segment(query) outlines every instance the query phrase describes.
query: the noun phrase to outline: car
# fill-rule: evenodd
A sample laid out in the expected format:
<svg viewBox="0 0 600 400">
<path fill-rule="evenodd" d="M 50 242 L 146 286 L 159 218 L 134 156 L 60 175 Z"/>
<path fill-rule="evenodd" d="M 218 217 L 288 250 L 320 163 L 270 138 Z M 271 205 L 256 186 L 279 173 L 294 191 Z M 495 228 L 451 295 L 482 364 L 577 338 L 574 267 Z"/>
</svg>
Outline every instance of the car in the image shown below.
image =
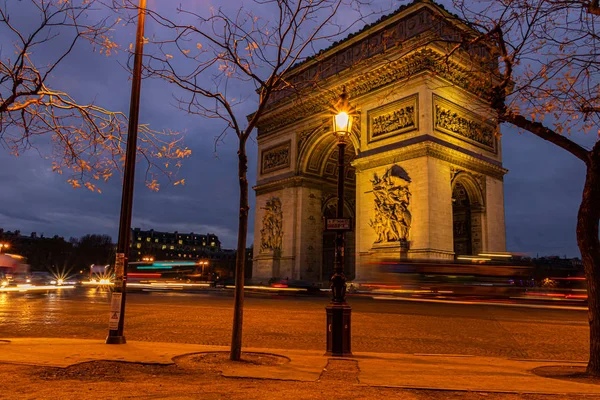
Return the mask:
<svg viewBox="0 0 600 400">
<path fill-rule="evenodd" d="M 280 288 L 284 289 L 288 288 L 295 289 L 303 289 L 304 292 L 313 294 L 320 293 L 320 289 L 311 282 L 303 280 L 280 279 L 274 281 L 269 285 L 273 288 Z"/>
<path fill-rule="evenodd" d="M 47 272 L 37 271 L 35 271 L 30 274 L 30 283 L 33 285 L 41 286 L 55 284 L 56 278 L 51 274 Z"/>
</svg>

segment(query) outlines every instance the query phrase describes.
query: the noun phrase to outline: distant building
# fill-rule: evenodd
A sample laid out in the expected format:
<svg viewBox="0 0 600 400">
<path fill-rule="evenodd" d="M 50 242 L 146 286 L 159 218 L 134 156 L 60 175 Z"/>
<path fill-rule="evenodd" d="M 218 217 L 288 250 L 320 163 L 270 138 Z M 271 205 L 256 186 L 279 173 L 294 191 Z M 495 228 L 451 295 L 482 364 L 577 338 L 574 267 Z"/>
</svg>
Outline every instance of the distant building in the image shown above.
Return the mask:
<svg viewBox="0 0 600 400">
<path fill-rule="evenodd" d="M 50 237 L 44 237 L 44 234 L 38 235 L 35 231 L 28 235 L 22 235 L 19 230 L 11 231 L 6 231 L 0 227 L 0 242 L 3 246 L 0 249 L 0 253 L 14 253 L 26 257 L 27 261 L 31 266 L 33 270 L 43 270 L 57 267 L 64 268 L 72 255 L 73 249 L 72 243 L 65 241 L 64 238 L 57 235 Z"/>
<path fill-rule="evenodd" d="M 152 257 L 156 259 L 190 259 L 213 258 L 209 256 L 221 251 L 221 244 L 217 236 L 213 234 L 206 234 L 170 232 L 161 232 L 152 230 L 142 230 L 139 228 L 134 228 L 131 233 L 130 244 L 131 249 L 130 260 L 135 261 L 139 261 L 146 257 Z"/>
<path fill-rule="evenodd" d="M 230 277 L 234 275 L 237 250 L 222 249 L 220 240 L 215 234 L 207 234 L 168 232 L 162 232 L 151 230 L 142 230 L 138 227 L 131 230 L 130 246 L 131 250 L 130 261 L 143 261 L 149 257 L 155 260 L 189 260 L 208 261 L 210 271 L 221 277 Z M 251 277 L 252 269 L 252 247 L 246 250 L 246 278 Z"/>
</svg>

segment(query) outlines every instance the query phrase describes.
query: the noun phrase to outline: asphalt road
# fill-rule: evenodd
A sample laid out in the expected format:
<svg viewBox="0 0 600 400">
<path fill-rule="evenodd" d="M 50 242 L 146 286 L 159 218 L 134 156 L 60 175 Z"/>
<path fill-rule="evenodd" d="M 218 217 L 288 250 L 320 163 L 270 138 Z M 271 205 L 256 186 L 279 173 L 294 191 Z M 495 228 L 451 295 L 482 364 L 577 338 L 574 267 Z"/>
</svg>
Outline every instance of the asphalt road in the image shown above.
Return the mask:
<svg viewBox="0 0 600 400">
<path fill-rule="evenodd" d="M 568 360 L 587 361 L 588 343 L 587 312 L 572 310 L 535 309 L 500 306 L 450 304 L 379 300 L 363 297 L 350 297 L 349 302 L 352 307 L 352 350 L 356 352 L 382 352 L 428 354 L 452 354 L 533 359 Z M 129 293 L 127 300 L 125 335 L 128 340 L 193 343 L 213 345 L 229 345 L 231 332 L 233 299 L 230 295 L 161 293 Z M 106 338 L 109 314 L 108 292 L 94 289 L 78 289 L 77 291 L 61 294 L 34 294 L 0 293 L 0 338 L 20 337 Z M 327 297 L 269 296 L 245 297 L 243 345 L 255 347 L 325 350 L 326 307 Z"/>
</svg>

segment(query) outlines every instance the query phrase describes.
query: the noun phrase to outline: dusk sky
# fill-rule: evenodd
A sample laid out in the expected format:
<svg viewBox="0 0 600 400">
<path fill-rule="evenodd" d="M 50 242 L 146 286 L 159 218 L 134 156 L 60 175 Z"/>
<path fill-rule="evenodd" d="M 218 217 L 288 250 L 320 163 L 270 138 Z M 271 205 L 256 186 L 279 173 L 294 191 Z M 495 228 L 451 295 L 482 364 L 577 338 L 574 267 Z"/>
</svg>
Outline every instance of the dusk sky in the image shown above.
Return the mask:
<svg viewBox="0 0 600 400">
<path fill-rule="evenodd" d="M 187 115 L 173 106 L 173 88 L 158 80 L 145 80 L 142 85 L 140 121 L 151 124 L 154 129 L 170 129 L 185 132 L 185 144 L 194 152 L 179 171 L 178 178 L 185 178 L 185 185 L 174 186 L 163 180 L 160 192 L 152 192 L 143 185 L 143 174 L 138 174 L 140 181 L 135 188 L 132 227 L 158 230 L 217 234 L 225 248 L 234 248 L 236 239 L 238 202 L 236 138 L 229 134 L 214 152 L 214 138 L 223 128 L 218 122 Z M 538 255 L 579 256 L 575 238 L 576 217 L 585 175 L 584 164 L 569 153 L 530 134 L 519 135 L 515 129 L 505 126 L 501 128 L 504 165 L 509 171 L 505 178 L 505 213 L 508 251 Z M 0 229 L 20 231 L 26 235 L 33 231 L 48 236 L 78 237 L 88 233 L 109 234 L 116 240 L 121 196 L 120 178 L 115 177 L 102 187 L 102 194 L 93 193 L 84 188 L 74 189 L 66 182 L 66 177 L 53 173 L 46 157 L 47 144 L 39 142 L 39 152 L 32 150 L 17 157 L 11 156 L 4 148 L 0 157 Z M 49 85 L 67 92 L 80 101 L 93 101 L 107 109 L 128 111 L 130 83 L 128 71 L 121 65 L 127 62 L 127 54 L 123 50 L 115 56 L 107 57 L 92 50 L 83 41 L 53 75 Z M 256 183 L 257 145 L 253 139 L 248 144 L 250 186 Z M 27 28 L 27 8 L 16 8 L 17 0 L 8 0 L 9 9 L 23 28 Z M 135 36 L 134 26 L 126 26 L 115 34 L 125 49 Z M 254 191 L 250 191 L 251 210 L 248 243 L 252 243 L 253 232 Z M 581 134 L 576 140 L 588 148 L 598 138 Z M 248 114 L 254 110 L 255 103 L 248 100 L 246 110 Z M 4 56 L 7 46 L 5 37 L 2 43 Z M 200 1 L 204 6 L 208 9 L 208 2 Z M 46 54 L 36 53 L 42 60 Z M 395 2 L 396 7 L 407 2 Z"/>
</svg>

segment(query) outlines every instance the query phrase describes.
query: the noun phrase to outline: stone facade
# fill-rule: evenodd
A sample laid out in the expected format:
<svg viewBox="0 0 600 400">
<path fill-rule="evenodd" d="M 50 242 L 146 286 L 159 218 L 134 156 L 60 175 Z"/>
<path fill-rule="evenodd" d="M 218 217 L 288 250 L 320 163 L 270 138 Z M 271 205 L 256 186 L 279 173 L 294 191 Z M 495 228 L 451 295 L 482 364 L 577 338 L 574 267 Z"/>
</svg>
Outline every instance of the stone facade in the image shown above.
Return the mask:
<svg viewBox="0 0 600 400">
<path fill-rule="evenodd" d="M 415 259 L 454 259 L 458 250 L 474 254 L 505 251 L 503 180 L 504 173 L 498 127 L 491 111 L 480 99 L 489 88 L 494 65 L 487 62 L 490 69 L 476 70 L 459 51 L 446 60 L 443 46 L 431 38 L 452 37 L 461 33 L 445 11 L 430 1 L 421 1 L 402 8 L 389 18 L 328 50 L 317 59 L 309 61 L 292 70 L 290 80 L 307 82 L 304 95 L 287 98 L 283 94 L 274 99 L 258 125 L 259 162 L 256 192 L 255 235 L 253 279 L 264 282 L 275 277 L 325 282 L 333 267 L 332 236 L 324 231 L 323 218 L 334 213 L 338 155 L 327 105 L 336 100 L 330 93 L 340 93 L 344 85 L 350 94 L 350 101 L 356 109 L 352 133 L 347 140 L 345 162 L 349 167 L 345 176 L 346 192 L 344 215 L 354 220 L 354 230 L 346 235 L 346 273 L 350 279 L 369 280 L 382 260 Z M 266 214 L 273 199 L 280 201 L 282 218 L 279 248 L 261 247 L 270 217 Z M 346 58 L 353 53 L 352 70 L 338 66 L 335 73 L 323 72 L 328 59 Z M 385 37 L 384 32 L 395 32 L 397 41 L 382 44 L 373 38 Z M 307 83 L 320 70 L 320 90 Z M 471 54 L 486 55 L 490 49 L 472 49 Z M 362 58 L 354 52 L 363 48 Z"/>
</svg>

